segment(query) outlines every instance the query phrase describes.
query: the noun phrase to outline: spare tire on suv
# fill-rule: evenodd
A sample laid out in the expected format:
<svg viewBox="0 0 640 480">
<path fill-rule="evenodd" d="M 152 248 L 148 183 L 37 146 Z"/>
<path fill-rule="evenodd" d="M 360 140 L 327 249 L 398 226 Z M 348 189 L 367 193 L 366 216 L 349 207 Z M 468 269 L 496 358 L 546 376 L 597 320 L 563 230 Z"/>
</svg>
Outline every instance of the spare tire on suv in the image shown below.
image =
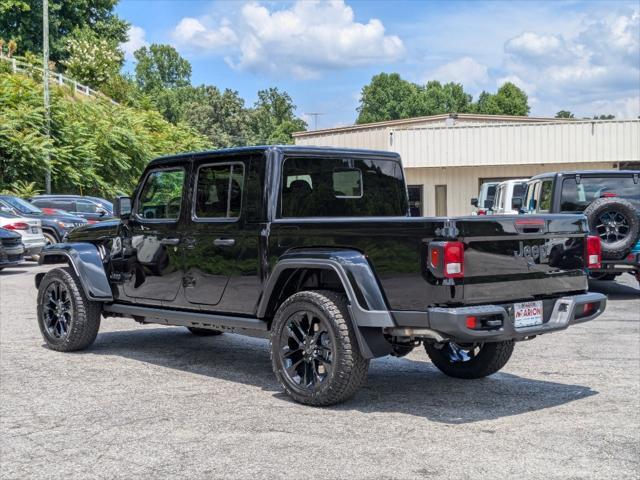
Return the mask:
<svg viewBox="0 0 640 480">
<path fill-rule="evenodd" d="M 592 202 L 584 211 L 587 218 L 590 231 L 601 238 L 602 244 L 602 256 L 606 259 L 619 259 L 625 256 L 638 240 L 640 229 L 640 219 L 639 214 L 630 202 L 621 198 L 611 197 L 607 198 L 600 198 Z"/>
</svg>

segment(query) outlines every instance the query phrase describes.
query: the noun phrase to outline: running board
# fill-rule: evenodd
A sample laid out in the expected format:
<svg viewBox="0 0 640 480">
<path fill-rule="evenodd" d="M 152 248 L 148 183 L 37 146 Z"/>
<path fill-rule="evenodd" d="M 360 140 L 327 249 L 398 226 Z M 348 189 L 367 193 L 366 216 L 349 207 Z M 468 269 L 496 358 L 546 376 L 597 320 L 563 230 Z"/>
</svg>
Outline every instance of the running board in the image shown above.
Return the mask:
<svg viewBox="0 0 640 480">
<path fill-rule="evenodd" d="M 105 313 L 110 313 L 137 318 L 142 317 L 142 323 L 153 323 L 167 325 L 191 327 L 220 330 L 238 330 L 267 331 L 268 327 L 267 322 L 254 317 L 253 318 L 208 314 L 188 311 L 180 311 L 148 307 L 114 303 L 104 305 L 103 309 Z"/>
</svg>

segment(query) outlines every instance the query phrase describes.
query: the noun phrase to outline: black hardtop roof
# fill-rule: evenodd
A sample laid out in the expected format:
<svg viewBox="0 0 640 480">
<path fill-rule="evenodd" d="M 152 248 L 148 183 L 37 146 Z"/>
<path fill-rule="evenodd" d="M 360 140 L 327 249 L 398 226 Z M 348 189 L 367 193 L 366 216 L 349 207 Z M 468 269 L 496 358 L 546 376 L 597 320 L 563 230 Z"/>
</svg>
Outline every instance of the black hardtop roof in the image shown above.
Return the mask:
<svg viewBox="0 0 640 480">
<path fill-rule="evenodd" d="M 576 170 L 553 172 L 547 172 L 533 176 L 529 179 L 531 180 L 554 177 L 555 175 L 568 176 L 578 175 L 585 176 L 590 176 L 605 175 L 609 176 L 640 175 L 640 170 L 615 170 L 612 169 L 608 170 Z"/>
<path fill-rule="evenodd" d="M 188 152 L 164 156 L 155 159 L 150 162 L 148 167 L 159 166 L 179 160 L 193 161 L 203 157 L 210 157 L 231 155 L 254 154 L 261 154 L 268 151 L 277 151 L 283 154 L 325 155 L 336 156 L 368 156 L 380 158 L 381 157 L 391 160 L 400 161 L 399 153 L 379 150 L 355 149 L 350 149 L 330 147 L 305 146 L 289 145 L 265 145 L 262 146 L 237 147 L 197 152 Z"/>
</svg>

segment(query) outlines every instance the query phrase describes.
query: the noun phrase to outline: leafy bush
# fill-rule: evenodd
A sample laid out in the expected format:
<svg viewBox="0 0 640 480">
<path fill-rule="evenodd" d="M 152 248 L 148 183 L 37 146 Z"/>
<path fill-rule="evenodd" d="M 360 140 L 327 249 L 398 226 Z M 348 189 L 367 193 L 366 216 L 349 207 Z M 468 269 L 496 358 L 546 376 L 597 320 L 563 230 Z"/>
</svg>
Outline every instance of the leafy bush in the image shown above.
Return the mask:
<svg viewBox="0 0 640 480">
<path fill-rule="evenodd" d="M 48 154 L 50 158 L 52 173 L 52 189 L 54 193 L 70 193 L 93 194 L 109 198 L 117 193 L 130 192 L 147 163 L 156 156 L 184 151 L 203 150 L 211 147 L 209 140 L 185 125 L 174 125 L 164 120 L 158 112 L 113 104 L 106 100 L 75 96 L 66 87 L 53 87 L 51 94 L 51 139 L 45 135 L 44 114 L 41 85 L 25 76 L 0 73 L 0 190 L 14 188 L 21 182 L 35 182 L 35 188 L 43 189 Z"/>
</svg>

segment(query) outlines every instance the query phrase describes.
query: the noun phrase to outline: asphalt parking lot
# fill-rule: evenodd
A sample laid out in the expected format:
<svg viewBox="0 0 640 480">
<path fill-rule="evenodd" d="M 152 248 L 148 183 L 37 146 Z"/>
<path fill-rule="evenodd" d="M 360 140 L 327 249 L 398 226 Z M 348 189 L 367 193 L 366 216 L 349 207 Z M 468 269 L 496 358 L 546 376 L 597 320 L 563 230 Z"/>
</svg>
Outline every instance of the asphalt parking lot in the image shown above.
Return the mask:
<svg viewBox="0 0 640 480">
<path fill-rule="evenodd" d="M 312 478 L 397 479 L 412 478 L 639 478 L 640 467 L 640 291 L 632 278 L 597 284 L 596 289 L 610 295 L 608 310 L 598 320 L 518 345 L 510 362 L 500 373 L 484 380 L 466 381 L 447 378 L 431 365 L 422 349 L 415 349 L 406 359 L 386 358 L 372 362 L 367 385 L 351 402 L 323 410 L 295 404 L 282 394 L 270 369 L 267 341 L 233 335 L 199 338 L 178 327 L 142 326 L 128 319 L 104 319 L 97 341 L 88 351 L 72 354 L 58 353 L 44 348 L 36 322 L 34 274 L 45 268 L 30 264 L 0 273 L 0 479 L 53 478 Z"/>
</svg>

